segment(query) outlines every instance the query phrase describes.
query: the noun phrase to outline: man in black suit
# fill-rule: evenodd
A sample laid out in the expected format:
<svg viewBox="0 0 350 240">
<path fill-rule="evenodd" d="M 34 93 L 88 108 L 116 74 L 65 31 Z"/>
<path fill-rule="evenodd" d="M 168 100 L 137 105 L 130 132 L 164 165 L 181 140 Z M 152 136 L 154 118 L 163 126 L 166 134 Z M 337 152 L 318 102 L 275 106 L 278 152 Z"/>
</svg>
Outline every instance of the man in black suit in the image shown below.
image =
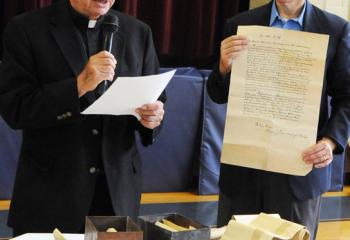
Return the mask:
<svg viewBox="0 0 350 240">
<path fill-rule="evenodd" d="M 165 98 L 164 93 L 156 103 L 147 103 L 136 110 L 141 118 L 140 122 L 134 116 L 106 116 L 90 115 L 86 116 L 79 114 L 100 96 L 99 85 L 103 80 L 111 81 L 118 76 L 132 76 L 149 75 L 158 73 L 159 67 L 150 29 L 147 25 L 133 18 L 110 9 L 115 0 L 62 0 L 44 9 L 18 16 L 9 23 L 4 34 L 4 53 L 0 71 L 0 113 L 12 128 L 23 129 L 23 139 L 8 223 L 14 230 L 15 235 L 27 232 L 50 232 L 56 227 L 65 232 L 82 232 L 86 215 L 127 215 L 135 218 L 138 214 L 141 188 L 141 162 L 135 143 L 135 130 L 140 133 L 142 143 L 147 146 L 153 142 L 164 114 L 163 105 Z M 101 51 L 102 33 L 101 26 L 107 14 L 119 19 L 120 30 L 114 35 L 112 52 Z"/>
<path fill-rule="evenodd" d="M 319 119 L 317 141 L 313 146 L 305 146 L 306 149 L 303 154 L 303 160 L 309 164 L 313 164 L 314 168 L 309 174 L 304 177 L 293 176 L 222 164 L 219 183 L 220 189 L 218 225 L 226 225 L 232 214 L 256 214 L 261 212 L 278 213 L 284 218 L 307 226 L 314 239 L 316 235 L 320 211 L 320 200 L 321 194 L 329 190 L 331 178 L 331 165 L 333 158 L 333 154 L 343 154 L 349 136 L 350 104 L 350 24 L 341 18 L 321 10 L 304 0 L 275 0 L 264 6 L 238 15 L 228 20 L 225 29 L 225 39 L 221 42 L 220 55 L 220 60 L 209 77 L 207 90 L 212 99 L 219 103 L 227 102 L 230 82 L 229 75 L 234 60 L 249 43 L 246 37 L 236 35 L 238 25 L 259 25 L 326 34 L 330 36 L 325 71 Z M 330 95 L 332 109 L 329 109 L 327 99 Z"/>
</svg>

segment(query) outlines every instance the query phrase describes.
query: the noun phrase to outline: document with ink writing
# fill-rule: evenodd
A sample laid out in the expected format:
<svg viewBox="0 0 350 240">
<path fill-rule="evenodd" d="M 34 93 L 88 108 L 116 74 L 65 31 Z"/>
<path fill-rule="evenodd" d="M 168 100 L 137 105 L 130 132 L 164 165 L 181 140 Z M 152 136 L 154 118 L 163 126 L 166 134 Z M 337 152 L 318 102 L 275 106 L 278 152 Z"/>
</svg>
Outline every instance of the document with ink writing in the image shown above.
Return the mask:
<svg viewBox="0 0 350 240">
<path fill-rule="evenodd" d="M 312 170 L 312 165 L 308 165 L 302 161 L 302 152 L 316 142 L 319 112 L 325 65 L 329 36 L 325 35 L 267 27 L 255 26 L 239 26 L 238 35 L 246 35 L 250 43 L 239 57 L 233 60 L 232 67 L 223 149 L 221 159 L 222 163 L 294 175 L 304 176 Z"/>
</svg>

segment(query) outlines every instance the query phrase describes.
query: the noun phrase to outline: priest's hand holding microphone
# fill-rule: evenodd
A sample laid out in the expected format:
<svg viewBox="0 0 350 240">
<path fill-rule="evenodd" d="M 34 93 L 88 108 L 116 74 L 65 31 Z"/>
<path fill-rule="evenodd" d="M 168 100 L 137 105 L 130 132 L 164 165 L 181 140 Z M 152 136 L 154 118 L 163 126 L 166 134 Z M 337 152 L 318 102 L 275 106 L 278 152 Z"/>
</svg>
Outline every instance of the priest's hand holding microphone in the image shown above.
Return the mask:
<svg viewBox="0 0 350 240">
<path fill-rule="evenodd" d="M 114 79 L 115 70 L 117 62 L 115 58 L 112 53 L 113 37 L 119 30 L 119 20 L 116 16 L 110 15 L 106 15 L 102 25 L 103 33 L 103 44 L 102 51 L 90 57 L 88 62 L 83 70 L 78 77 L 78 89 L 79 97 L 83 96 L 87 92 L 95 90 L 98 86 L 102 89 L 101 96 L 107 88 L 107 82 Z"/>
<path fill-rule="evenodd" d="M 79 74 L 77 80 L 79 98 L 88 92 L 96 89 L 102 87 L 104 92 L 107 88 L 109 82 L 113 81 L 114 78 L 117 61 L 112 53 L 113 37 L 119 30 L 119 21 L 117 17 L 111 15 L 107 15 L 103 23 L 103 50 L 100 52 L 90 57 L 88 62 L 81 73 Z M 153 129 L 159 126 L 164 116 L 164 107 L 162 101 L 155 101 L 157 102 L 145 104 L 134 110 L 140 115 L 140 122 L 145 128 Z"/>
</svg>

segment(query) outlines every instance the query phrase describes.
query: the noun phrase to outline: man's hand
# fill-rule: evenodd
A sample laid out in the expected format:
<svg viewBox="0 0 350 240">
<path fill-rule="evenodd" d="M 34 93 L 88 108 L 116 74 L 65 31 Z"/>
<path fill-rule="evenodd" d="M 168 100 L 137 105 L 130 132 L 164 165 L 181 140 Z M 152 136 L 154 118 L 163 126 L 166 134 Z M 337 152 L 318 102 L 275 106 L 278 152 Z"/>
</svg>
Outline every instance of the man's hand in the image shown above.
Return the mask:
<svg viewBox="0 0 350 240">
<path fill-rule="evenodd" d="M 154 102 L 156 103 L 146 104 L 141 107 L 136 109 L 136 113 L 138 113 L 140 117 L 141 117 L 140 122 L 144 127 L 151 129 L 153 129 L 159 126 L 163 118 L 164 114 L 164 107 L 163 102 L 159 101 Z"/>
<path fill-rule="evenodd" d="M 303 160 L 308 164 L 313 164 L 315 168 L 320 168 L 328 166 L 332 161 L 333 159 L 333 150 L 334 150 L 336 146 L 334 142 L 331 139 L 327 138 L 323 138 L 323 139 L 319 141 L 315 144 L 303 152 L 302 157 L 303 155 Z"/>
<path fill-rule="evenodd" d="M 83 96 L 86 92 L 94 90 L 103 80 L 107 80 L 112 81 L 113 79 L 117 62 L 113 55 L 106 51 L 101 51 L 95 55 L 91 56 L 88 62 L 81 73 L 79 75 L 77 80 L 78 90 L 79 97 Z"/>
<path fill-rule="evenodd" d="M 221 75 L 225 75 L 231 71 L 232 61 L 234 59 L 238 57 L 242 50 L 243 50 L 247 47 L 248 43 L 248 39 L 244 36 L 240 36 L 234 35 L 229 37 L 228 37 L 221 42 L 220 53 L 221 57 L 220 58 L 220 63 L 219 68 Z"/>
</svg>

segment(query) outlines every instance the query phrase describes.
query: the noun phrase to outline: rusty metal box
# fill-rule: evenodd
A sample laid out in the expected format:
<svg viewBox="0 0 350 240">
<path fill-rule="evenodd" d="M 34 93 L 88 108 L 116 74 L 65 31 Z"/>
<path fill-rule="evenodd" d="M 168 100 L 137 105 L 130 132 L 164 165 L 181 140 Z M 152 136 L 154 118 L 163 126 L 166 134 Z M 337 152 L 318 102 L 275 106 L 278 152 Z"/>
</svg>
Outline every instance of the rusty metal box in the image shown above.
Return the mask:
<svg viewBox="0 0 350 240">
<path fill-rule="evenodd" d="M 84 240 L 143 240 L 143 233 L 137 225 L 133 221 L 130 217 L 104 216 L 88 216 L 86 218 L 85 229 L 85 233 Z M 117 230 L 117 232 L 106 232 L 108 228 L 113 228 Z"/>
</svg>

